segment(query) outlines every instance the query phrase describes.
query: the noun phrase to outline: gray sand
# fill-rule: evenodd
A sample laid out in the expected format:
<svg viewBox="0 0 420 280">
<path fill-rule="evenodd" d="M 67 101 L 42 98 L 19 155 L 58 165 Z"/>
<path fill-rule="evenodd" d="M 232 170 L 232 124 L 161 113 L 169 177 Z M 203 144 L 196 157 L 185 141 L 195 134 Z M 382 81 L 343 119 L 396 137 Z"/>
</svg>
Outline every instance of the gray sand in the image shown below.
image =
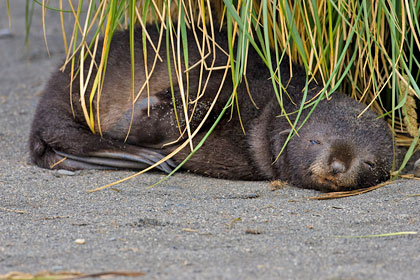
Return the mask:
<svg viewBox="0 0 420 280">
<path fill-rule="evenodd" d="M 42 270 L 57 271 L 77 271 L 87 273 L 111 271 L 144 271 L 147 279 L 420 279 L 420 234 L 370 238 L 344 238 L 339 236 L 349 236 L 420 231 L 420 196 L 409 196 L 420 193 L 420 184 L 416 181 L 402 180 L 364 195 L 335 200 L 320 201 L 307 199 L 320 192 L 289 187 L 270 192 L 269 182 L 241 182 L 211 179 L 180 172 L 157 187 L 147 188 L 164 176 L 157 172 L 140 176 L 107 190 L 91 193 L 85 191 L 128 176 L 134 172 L 111 172 L 85 171 L 69 176 L 35 167 L 28 160 L 27 140 L 31 119 L 41 91 L 50 73 L 64 56 L 58 14 L 47 12 L 47 32 L 51 58 L 46 52 L 40 20 L 34 19 L 30 40 L 30 51 L 26 51 L 24 44 L 24 0 L 10 1 L 12 17 L 12 36 L 0 36 L 0 274 L 16 271 L 36 273 Z M 0 1 L 0 29 L 8 28 L 5 1 Z M 85 239 L 85 244 L 76 244 L 75 239 Z M 41 15 L 39 7 L 34 16 Z"/>
</svg>

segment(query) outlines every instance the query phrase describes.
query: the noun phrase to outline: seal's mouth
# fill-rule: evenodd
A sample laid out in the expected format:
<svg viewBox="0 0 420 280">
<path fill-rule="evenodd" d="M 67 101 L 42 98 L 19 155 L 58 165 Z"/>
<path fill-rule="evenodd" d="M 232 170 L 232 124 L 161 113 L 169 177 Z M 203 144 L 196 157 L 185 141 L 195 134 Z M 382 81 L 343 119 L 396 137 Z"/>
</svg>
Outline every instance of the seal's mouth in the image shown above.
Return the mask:
<svg viewBox="0 0 420 280">
<path fill-rule="evenodd" d="M 337 181 L 337 179 L 332 176 L 323 176 L 315 175 L 314 178 L 313 177 L 315 183 L 322 189 L 326 189 L 334 191 L 338 191 L 342 189 L 344 187 L 340 187 L 340 186 Z"/>
<path fill-rule="evenodd" d="M 356 188 L 353 186 L 349 186 L 342 183 L 339 179 L 335 177 L 330 175 L 326 175 L 322 176 L 323 175 L 317 175 L 313 174 L 312 178 L 314 183 L 320 191 L 346 191 L 351 190 Z"/>
</svg>

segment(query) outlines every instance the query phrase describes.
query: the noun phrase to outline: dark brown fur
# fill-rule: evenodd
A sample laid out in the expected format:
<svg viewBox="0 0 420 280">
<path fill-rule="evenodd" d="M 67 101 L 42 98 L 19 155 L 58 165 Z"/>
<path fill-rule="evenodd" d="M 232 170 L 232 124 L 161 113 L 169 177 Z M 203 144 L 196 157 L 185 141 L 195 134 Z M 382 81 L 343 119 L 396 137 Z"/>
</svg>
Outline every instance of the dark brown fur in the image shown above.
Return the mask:
<svg viewBox="0 0 420 280">
<path fill-rule="evenodd" d="M 254 180 L 281 179 L 299 187 L 335 191 L 370 186 L 387 179 L 392 161 L 392 139 L 386 123 L 369 110 L 360 118 L 356 118 L 364 106 L 344 95 L 335 92 L 331 101 L 322 100 L 303 128 L 291 140 L 279 158 L 275 161 L 287 137 L 290 126 L 284 117 L 279 117 L 281 111 L 274 94 L 268 70 L 255 52 L 250 48 L 248 59 L 247 76 L 250 91 L 258 109 L 251 102 L 243 82 L 238 89 L 239 108 L 246 135 L 241 130 L 236 107 L 230 119 L 230 107 L 220 123 L 200 149 L 182 168 L 193 172 L 219 178 Z M 178 139 L 180 134 L 175 117 L 167 67 L 166 49 L 164 44 L 160 53 L 163 61 L 158 63 L 150 82 L 150 116 L 147 115 L 147 95 L 145 91 L 136 104 L 131 132 L 126 142 L 124 142 L 131 116 L 131 83 L 129 41 L 127 31 L 115 35 L 111 45 L 106 76 L 100 103 L 100 117 L 103 137 L 91 133 L 85 123 L 79 102 L 78 77 L 73 85 L 73 105 L 75 109 L 75 118 L 72 114 L 69 102 L 69 71 L 55 73 L 48 84 L 36 112 L 30 136 L 30 150 L 33 161 L 41 167 L 48 168 L 66 155 L 75 156 L 53 167 L 69 169 L 112 167 L 115 160 L 108 165 L 84 162 L 80 156 L 98 159 L 109 156 L 118 161 L 115 167 L 142 168 L 136 161 L 150 165 L 175 149 L 179 145 L 162 146 L 164 144 Z M 291 80 L 289 65 L 285 61 L 279 68 L 284 85 L 289 81 L 287 91 L 296 104 L 292 103 L 284 94 L 284 106 L 288 113 L 298 110 L 307 74 L 299 67 L 293 67 Z M 198 102 L 191 123 L 192 131 L 198 126 L 216 94 L 223 76 L 224 70 L 213 71 L 204 95 Z M 219 99 L 209 118 L 195 139 L 194 145 L 204 136 L 225 105 L 232 91 L 232 77 L 228 75 Z M 144 64 L 140 32 L 136 33 L 136 93 L 144 81 Z M 190 115 L 194 108 L 193 103 L 199 82 L 199 66 L 189 71 Z M 191 33 L 189 33 L 189 65 L 195 64 L 200 57 Z M 185 126 L 178 87 L 174 87 L 176 106 L 182 129 Z M 185 148 L 172 159 L 177 165 L 191 152 Z M 227 57 L 218 50 L 215 60 L 215 66 L 225 65 Z M 227 50 L 227 40 L 223 33 L 216 36 L 217 43 Z M 149 34 L 157 46 L 158 34 L 155 28 L 148 28 Z M 312 97 L 322 89 L 311 83 L 308 96 Z M 149 70 L 153 62 L 153 51 L 148 44 L 148 60 Z M 160 167 L 167 172 L 174 166 L 171 161 Z M 304 120 L 309 110 L 304 110 L 300 120 Z M 294 121 L 297 114 L 290 114 L 290 120 Z M 130 163 L 126 166 L 119 165 L 119 161 Z M 213 60 L 211 56 L 206 61 L 209 66 Z M 205 72 L 202 84 L 209 72 Z M 93 111 L 97 108 L 94 102 Z"/>
</svg>

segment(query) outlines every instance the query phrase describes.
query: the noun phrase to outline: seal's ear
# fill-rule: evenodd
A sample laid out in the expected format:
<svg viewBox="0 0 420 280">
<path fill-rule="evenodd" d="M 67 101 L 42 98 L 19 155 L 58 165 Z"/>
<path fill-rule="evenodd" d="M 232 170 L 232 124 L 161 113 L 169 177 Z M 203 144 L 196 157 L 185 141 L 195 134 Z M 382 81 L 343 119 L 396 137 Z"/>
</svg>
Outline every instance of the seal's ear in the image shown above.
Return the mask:
<svg viewBox="0 0 420 280">
<path fill-rule="evenodd" d="M 278 134 L 280 135 L 282 135 L 289 134 L 291 131 L 291 129 L 286 129 L 282 131 Z"/>
</svg>

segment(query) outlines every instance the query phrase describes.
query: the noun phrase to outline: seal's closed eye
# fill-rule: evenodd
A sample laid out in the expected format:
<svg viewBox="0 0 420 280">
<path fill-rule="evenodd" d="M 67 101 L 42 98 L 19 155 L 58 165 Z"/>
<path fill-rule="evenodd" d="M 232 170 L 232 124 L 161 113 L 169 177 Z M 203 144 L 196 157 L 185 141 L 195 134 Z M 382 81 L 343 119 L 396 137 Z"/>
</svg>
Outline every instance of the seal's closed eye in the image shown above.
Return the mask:
<svg viewBox="0 0 420 280">
<path fill-rule="evenodd" d="M 318 144 L 318 145 L 322 143 L 318 140 L 309 140 L 310 144 L 314 144 L 312 145 Z"/>
</svg>

